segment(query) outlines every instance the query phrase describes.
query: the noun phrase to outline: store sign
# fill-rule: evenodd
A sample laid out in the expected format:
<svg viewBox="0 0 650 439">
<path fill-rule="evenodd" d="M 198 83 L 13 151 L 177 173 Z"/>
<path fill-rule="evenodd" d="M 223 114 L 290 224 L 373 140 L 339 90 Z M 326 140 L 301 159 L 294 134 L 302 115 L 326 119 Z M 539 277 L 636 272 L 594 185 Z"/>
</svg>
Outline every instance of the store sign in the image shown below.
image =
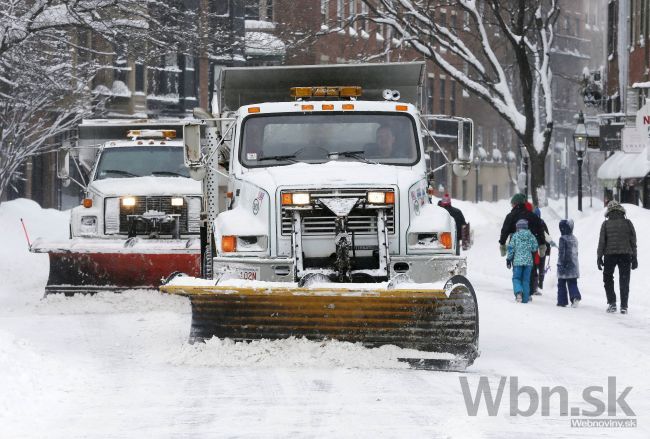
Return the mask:
<svg viewBox="0 0 650 439">
<path fill-rule="evenodd" d="M 621 131 L 623 127 L 623 124 L 608 124 L 600 126 L 600 142 L 599 146 L 601 151 L 616 151 L 621 150 Z"/>
<path fill-rule="evenodd" d="M 622 129 L 622 150 L 627 153 L 638 153 L 642 151 L 648 143 L 647 132 L 642 132 L 634 127 L 626 127 Z"/>
</svg>

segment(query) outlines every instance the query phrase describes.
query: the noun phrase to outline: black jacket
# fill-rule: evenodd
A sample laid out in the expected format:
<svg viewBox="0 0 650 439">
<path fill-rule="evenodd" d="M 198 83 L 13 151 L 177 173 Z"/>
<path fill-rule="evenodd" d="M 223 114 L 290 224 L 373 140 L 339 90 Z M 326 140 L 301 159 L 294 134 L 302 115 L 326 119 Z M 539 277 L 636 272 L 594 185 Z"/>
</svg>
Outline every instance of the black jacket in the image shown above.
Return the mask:
<svg viewBox="0 0 650 439">
<path fill-rule="evenodd" d="M 528 221 L 528 228 L 536 238 L 539 245 L 545 244 L 544 228 L 541 219 L 532 212 L 528 211 L 523 204 L 518 204 L 512 208 L 511 212 L 505 218 L 501 231 L 499 243 L 504 246 L 509 235 L 516 232 L 516 224 L 520 219 L 524 219 Z"/>
<path fill-rule="evenodd" d="M 623 212 L 611 212 L 608 217 L 603 223 L 601 227 L 597 255 L 599 258 L 605 255 L 622 254 L 627 254 L 636 257 L 637 253 L 636 233 L 632 222 L 624 216 Z"/>
</svg>

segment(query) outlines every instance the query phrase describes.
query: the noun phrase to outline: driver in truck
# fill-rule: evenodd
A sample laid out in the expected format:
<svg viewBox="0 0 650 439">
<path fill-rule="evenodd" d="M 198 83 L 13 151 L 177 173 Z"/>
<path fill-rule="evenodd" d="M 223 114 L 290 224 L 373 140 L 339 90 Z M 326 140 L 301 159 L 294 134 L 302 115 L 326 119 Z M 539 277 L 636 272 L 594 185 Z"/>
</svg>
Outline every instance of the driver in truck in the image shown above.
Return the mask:
<svg viewBox="0 0 650 439">
<path fill-rule="evenodd" d="M 395 138 L 393 131 L 389 125 L 381 125 L 377 128 L 376 135 L 376 139 L 375 143 L 368 144 L 365 148 L 368 156 L 385 158 L 392 157 L 394 148 Z"/>
</svg>

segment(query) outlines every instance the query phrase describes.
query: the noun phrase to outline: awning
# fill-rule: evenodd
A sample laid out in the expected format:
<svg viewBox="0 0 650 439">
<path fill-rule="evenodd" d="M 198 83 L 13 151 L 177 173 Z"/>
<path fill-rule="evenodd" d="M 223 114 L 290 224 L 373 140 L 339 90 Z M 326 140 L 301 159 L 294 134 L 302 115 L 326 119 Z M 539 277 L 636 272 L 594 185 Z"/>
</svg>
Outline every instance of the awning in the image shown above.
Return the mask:
<svg viewBox="0 0 650 439">
<path fill-rule="evenodd" d="M 627 153 L 620 151 L 616 152 L 603 163 L 598 170 L 597 175 L 598 179 L 607 187 L 613 187 L 619 178 L 623 179 L 644 178 L 650 171 L 650 161 L 649 157 L 650 147 L 646 146 L 640 153 Z"/>
</svg>

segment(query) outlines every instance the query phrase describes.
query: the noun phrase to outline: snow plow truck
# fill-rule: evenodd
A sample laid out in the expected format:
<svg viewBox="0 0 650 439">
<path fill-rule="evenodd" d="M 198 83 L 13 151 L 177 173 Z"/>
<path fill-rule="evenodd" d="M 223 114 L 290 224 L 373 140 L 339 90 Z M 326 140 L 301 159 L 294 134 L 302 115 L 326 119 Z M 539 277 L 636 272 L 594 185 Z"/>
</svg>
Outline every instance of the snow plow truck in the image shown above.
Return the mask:
<svg viewBox="0 0 650 439">
<path fill-rule="evenodd" d="M 469 172 L 473 151 L 473 125 L 470 119 L 424 115 L 419 112 L 425 63 L 224 68 L 220 74 L 211 114 L 197 108 L 194 117 L 202 122 L 184 126 L 185 161 L 191 175 L 203 182 L 205 231 L 202 244 L 202 277 L 175 274 L 160 288 L 163 292 L 188 296 L 192 306 L 191 341 L 218 337 L 244 341 L 297 336 L 315 340 L 334 339 L 372 346 L 391 344 L 402 348 L 448 354 L 444 359 L 413 355 L 405 359 L 425 367 L 465 368 L 478 356 L 478 309 L 475 291 L 466 277 L 466 258 L 456 255 L 456 227 L 448 213 L 430 201 L 434 175 L 425 145 L 436 143 L 431 120 L 443 120 L 456 125 L 457 156 L 444 165 L 465 176 Z"/>
<path fill-rule="evenodd" d="M 180 120 L 84 120 L 79 127 L 79 138 L 76 146 L 63 149 L 58 156 L 58 175 L 67 185 L 72 181 L 83 188 L 85 195 L 80 205 L 71 209 L 70 224 L 70 240 L 55 241 L 39 238 L 30 247 L 31 252 L 49 254 L 50 270 L 45 294 L 56 293 L 92 293 L 105 290 L 118 291 L 129 289 L 156 289 L 172 271 L 180 269 L 196 275 L 200 274 L 200 240 L 201 185 L 189 176 L 188 170 L 184 165 L 182 141 L 175 136 L 177 132 L 181 133 L 183 124 Z M 71 173 L 71 165 L 79 172 Z"/>
</svg>

